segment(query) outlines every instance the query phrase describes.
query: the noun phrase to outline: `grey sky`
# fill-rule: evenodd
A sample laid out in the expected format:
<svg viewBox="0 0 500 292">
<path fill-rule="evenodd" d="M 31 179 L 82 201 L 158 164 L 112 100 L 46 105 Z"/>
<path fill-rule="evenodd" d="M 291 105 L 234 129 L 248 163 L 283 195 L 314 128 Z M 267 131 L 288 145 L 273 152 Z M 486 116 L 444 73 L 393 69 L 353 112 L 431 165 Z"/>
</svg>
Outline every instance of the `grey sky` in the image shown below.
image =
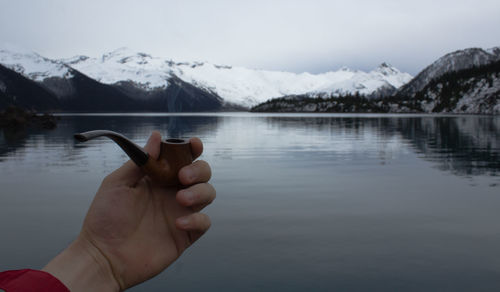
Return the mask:
<svg viewBox="0 0 500 292">
<path fill-rule="evenodd" d="M 179 61 L 204 60 L 216 63 L 267 69 L 318 73 L 346 66 L 356 69 L 370 70 L 385 60 L 404 71 L 415 74 L 437 58 L 448 52 L 469 47 L 487 47 L 500 46 L 500 0 L 431 0 L 408 1 L 402 0 L 298 1 L 292 0 L 242 1 L 232 0 L 206 1 L 102 0 L 73 1 L 69 0 L 0 0 L 0 47 L 5 43 L 15 44 L 38 52 L 48 57 L 57 58 L 81 54 L 97 56 L 122 46 Z"/>
</svg>

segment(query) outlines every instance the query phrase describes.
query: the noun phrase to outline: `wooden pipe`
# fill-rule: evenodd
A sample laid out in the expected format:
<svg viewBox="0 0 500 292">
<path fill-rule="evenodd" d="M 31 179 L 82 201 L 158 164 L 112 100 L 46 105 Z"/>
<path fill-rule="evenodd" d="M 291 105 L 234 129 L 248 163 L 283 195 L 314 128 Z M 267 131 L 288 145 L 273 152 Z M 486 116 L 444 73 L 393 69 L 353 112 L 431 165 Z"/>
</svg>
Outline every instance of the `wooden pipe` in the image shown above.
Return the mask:
<svg viewBox="0 0 500 292">
<path fill-rule="evenodd" d="M 180 185 L 178 178 L 178 173 L 181 168 L 192 163 L 193 160 L 192 155 L 190 141 L 182 139 L 168 139 L 161 141 L 159 158 L 155 160 L 142 148 L 121 134 L 112 131 L 104 130 L 96 130 L 87 132 L 75 134 L 74 138 L 80 142 L 84 142 L 95 138 L 104 136 L 109 138 L 119 145 L 131 159 L 137 165 L 155 182 L 164 186 L 176 186 Z"/>
</svg>

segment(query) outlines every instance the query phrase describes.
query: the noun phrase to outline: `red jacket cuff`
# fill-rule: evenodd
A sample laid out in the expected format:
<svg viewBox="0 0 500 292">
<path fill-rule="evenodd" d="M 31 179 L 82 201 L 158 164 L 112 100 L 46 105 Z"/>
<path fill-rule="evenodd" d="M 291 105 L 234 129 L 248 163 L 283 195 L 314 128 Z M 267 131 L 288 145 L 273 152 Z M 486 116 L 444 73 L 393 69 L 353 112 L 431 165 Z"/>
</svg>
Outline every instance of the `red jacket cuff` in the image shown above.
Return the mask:
<svg viewBox="0 0 500 292">
<path fill-rule="evenodd" d="M 7 292 L 70 292 L 68 288 L 60 281 L 49 273 L 42 271 L 27 269 L 15 270 L 0 272 L 0 288 Z"/>
</svg>

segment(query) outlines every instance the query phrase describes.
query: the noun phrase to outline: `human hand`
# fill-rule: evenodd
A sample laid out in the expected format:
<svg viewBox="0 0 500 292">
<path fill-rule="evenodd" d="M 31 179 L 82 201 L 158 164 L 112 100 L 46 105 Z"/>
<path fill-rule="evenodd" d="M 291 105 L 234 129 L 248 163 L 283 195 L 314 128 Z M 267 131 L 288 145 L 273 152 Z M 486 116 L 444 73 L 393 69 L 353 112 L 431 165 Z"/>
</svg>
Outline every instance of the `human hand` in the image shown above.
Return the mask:
<svg viewBox="0 0 500 292">
<path fill-rule="evenodd" d="M 181 169 L 179 173 L 179 181 L 188 188 L 182 189 L 174 187 L 161 187 L 150 180 L 131 160 L 121 167 L 106 177 L 103 181 L 86 216 L 80 235 L 70 246 L 47 265 L 44 269 L 58 278 L 73 291 L 78 291 L 84 281 L 91 281 L 99 285 L 91 290 L 112 291 L 123 290 L 151 278 L 161 272 L 179 257 L 183 251 L 207 231 L 210 226 L 209 216 L 198 212 L 213 201 L 215 197 L 215 190 L 208 182 L 212 173 L 209 166 L 205 161 L 197 161 Z M 98 272 L 97 279 L 85 280 L 76 276 L 66 264 L 74 261 L 79 258 L 81 263 L 89 263 L 84 266 L 75 268 L 87 272 L 92 263 Z M 156 160 L 159 154 L 161 137 L 158 132 L 153 132 L 144 149 Z M 194 138 L 190 140 L 193 157 L 196 158 L 202 153 L 203 147 L 200 139 Z M 88 286 L 82 290 L 90 290 Z"/>
</svg>

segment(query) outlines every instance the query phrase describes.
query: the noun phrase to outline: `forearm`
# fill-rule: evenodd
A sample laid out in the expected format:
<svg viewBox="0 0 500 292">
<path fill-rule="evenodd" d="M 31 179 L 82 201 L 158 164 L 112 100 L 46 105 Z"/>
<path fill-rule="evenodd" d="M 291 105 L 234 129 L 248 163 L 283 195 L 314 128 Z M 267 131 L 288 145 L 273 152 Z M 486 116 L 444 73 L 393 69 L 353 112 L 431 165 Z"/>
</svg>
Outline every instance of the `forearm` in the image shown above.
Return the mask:
<svg viewBox="0 0 500 292">
<path fill-rule="evenodd" d="M 48 263 L 42 270 L 54 276 L 67 286 L 68 289 L 73 292 L 86 291 L 120 291 L 119 286 L 113 275 L 111 267 L 109 263 L 95 246 L 91 244 L 87 240 L 80 236 L 63 251 Z"/>
</svg>

